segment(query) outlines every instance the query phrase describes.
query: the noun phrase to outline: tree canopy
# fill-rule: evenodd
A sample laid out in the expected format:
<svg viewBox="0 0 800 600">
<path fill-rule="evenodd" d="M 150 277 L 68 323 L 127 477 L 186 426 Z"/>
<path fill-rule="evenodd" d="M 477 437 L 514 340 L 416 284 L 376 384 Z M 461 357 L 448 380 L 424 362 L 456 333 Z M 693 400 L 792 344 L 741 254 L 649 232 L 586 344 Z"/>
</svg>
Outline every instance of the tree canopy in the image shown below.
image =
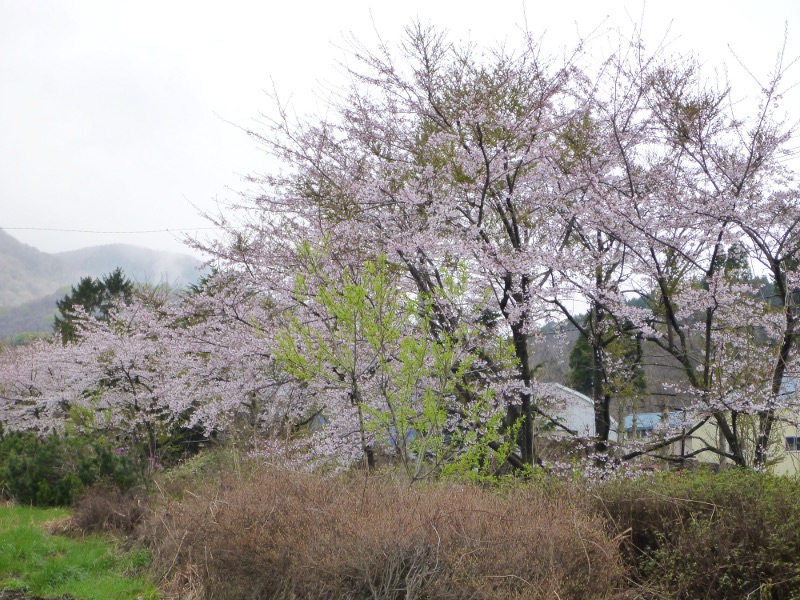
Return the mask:
<svg viewBox="0 0 800 600">
<path fill-rule="evenodd" d="M 787 65 L 782 54 L 751 111 L 733 101 L 731 89 L 707 83 L 695 57 L 672 57 L 660 46 L 651 52 L 635 30 L 597 62 L 597 48 L 584 43 L 566 58 L 547 57 L 533 36 L 525 33 L 517 50 L 457 46 L 437 29 L 413 22 L 399 46 L 380 45 L 375 51 L 353 40 L 346 68 L 350 83 L 332 95 L 323 116 L 293 116 L 278 99 L 262 130 L 249 132 L 281 165 L 281 169 L 251 178 L 258 190 L 244 193 L 226 211 L 209 217 L 224 234 L 212 244 L 197 244 L 216 258 L 216 270 L 200 288 L 177 302 L 155 308 L 106 313 L 109 282 L 83 281 L 58 307 L 64 311 L 81 302 L 88 313 L 111 318 L 85 328 L 108 342 L 105 347 L 61 333 L 77 352 L 103 352 L 107 370 L 114 361 L 148 385 L 125 391 L 127 406 L 188 416 L 187 424 L 222 430 L 242 419 L 280 441 L 281 452 L 346 465 L 363 460 L 378 446 L 403 455 L 411 473 L 420 457 L 451 461 L 470 472 L 494 473 L 503 463 L 523 472 L 542 462 L 542 441 L 553 428 L 574 437 L 574 450 L 604 469 L 656 451 L 712 422 L 726 443 L 699 448 L 739 465 L 765 466 L 776 421 L 796 416 L 798 408 L 781 393 L 784 380 L 796 373 L 798 318 L 797 305 L 800 203 L 794 172 L 786 161 L 793 128 L 777 113 Z M 667 366 L 677 373 L 674 392 L 693 416 L 682 428 L 644 446 L 615 446 L 610 407 L 619 395 L 645 393 L 638 365 L 643 343 L 658 348 Z M 566 428 L 553 413 L 554 399 L 538 376 L 530 351 L 546 322 L 567 321 L 578 332 L 585 387 L 595 405 L 592 440 Z M 753 269 L 774 288 L 774 299 L 764 302 Z M 149 346 L 147 352 L 119 339 L 127 336 Z"/>
</svg>

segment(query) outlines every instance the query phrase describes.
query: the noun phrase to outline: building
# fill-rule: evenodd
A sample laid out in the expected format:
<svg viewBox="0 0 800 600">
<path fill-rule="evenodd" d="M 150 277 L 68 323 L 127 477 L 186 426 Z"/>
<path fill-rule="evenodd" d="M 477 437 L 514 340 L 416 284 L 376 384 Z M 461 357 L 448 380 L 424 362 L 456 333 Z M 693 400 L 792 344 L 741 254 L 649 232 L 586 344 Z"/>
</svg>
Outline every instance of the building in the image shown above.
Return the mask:
<svg viewBox="0 0 800 600">
<path fill-rule="evenodd" d="M 773 438 L 768 462 L 770 470 L 777 475 L 795 476 L 800 472 L 800 382 L 800 378 L 785 377 L 777 403 L 785 407 L 776 411 L 777 418 L 772 434 Z M 711 418 L 691 435 L 669 446 L 668 453 L 673 456 L 692 456 L 699 463 L 723 467 L 732 465 L 730 459 L 708 450 L 695 455 L 693 453 L 707 446 L 726 450 L 727 446 L 715 420 Z M 681 411 L 673 411 L 666 413 L 643 413 L 627 415 L 624 420 L 624 439 L 644 439 L 657 433 L 661 430 L 676 434 L 691 429 L 693 422 L 689 413 Z M 753 440 L 757 431 L 757 418 L 743 416 L 739 424 L 745 446 L 754 446 Z"/>
<path fill-rule="evenodd" d="M 595 415 L 593 399 L 577 391 L 557 383 L 545 383 L 537 385 L 537 397 L 548 405 L 546 412 L 551 415 L 553 419 L 582 438 L 595 438 Z M 619 429 L 618 422 L 611 417 L 611 430 L 609 436 L 610 441 L 617 441 Z M 565 430 L 550 423 L 554 437 L 563 437 L 569 435 Z M 547 420 L 542 425 L 547 426 Z"/>
</svg>

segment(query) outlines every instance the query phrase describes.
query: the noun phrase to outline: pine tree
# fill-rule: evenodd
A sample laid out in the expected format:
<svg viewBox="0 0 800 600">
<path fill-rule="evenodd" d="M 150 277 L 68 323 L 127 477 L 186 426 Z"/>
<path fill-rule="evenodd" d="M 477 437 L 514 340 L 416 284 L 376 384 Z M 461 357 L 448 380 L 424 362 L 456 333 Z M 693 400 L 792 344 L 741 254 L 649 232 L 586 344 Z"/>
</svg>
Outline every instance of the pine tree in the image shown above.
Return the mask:
<svg viewBox="0 0 800 600">
<path fill-rule="evenodd" d="M 134 286 L 132 281 L 126 277 L 121 269 L 117 268 L 111 273 L 101 278 L 94 279 L 88 276 L 81 279 L 77 286 L 72 286 L 70 293 L 56 303 L 59 312 L 54 321 L 54 334 L 60 335 L 64 344 L 74 341 L 80 337 L 76 328 L 75 315 L 76 308 L 80 307 L 89 315 L 100 320 L 108 319 L 109 312 L 115 303 L 121 299 L 125 304 L 131 304 Z"/>
</svg>

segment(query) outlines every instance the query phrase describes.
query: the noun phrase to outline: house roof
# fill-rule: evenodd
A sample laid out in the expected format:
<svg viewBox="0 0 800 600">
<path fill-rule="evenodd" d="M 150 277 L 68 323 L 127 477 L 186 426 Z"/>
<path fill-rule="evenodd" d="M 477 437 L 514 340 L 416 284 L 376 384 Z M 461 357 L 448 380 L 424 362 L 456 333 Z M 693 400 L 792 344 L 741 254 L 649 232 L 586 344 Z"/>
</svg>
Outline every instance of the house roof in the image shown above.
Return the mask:
<svg viewBox="0 0 800 600">
<path fill-rule="evenodd" d="M 552 395 L 564 399 L 568 398 L 571 400 L 593 406 L 593 402 L 591 398 L 578 391 L 558 383 L 551 382 L 539 384 L 538 388 L 540 392 L 544 391 L 546 393 L 539 395 Z"/>
<path fill-rule="evenodd" d="M 591 398 L 575 390 L 560 384 L 552 382 L 540 383 L 536 385 L 536 394 L 538 398 L 551 400 L 555 402 L 549 410 L 555 418 L 561 421 L 568 427 L 576 431 L 582 431 L 588 428 L 590 435 L 594 435 L 594 403 Z M 613 416 L 610 420 L 611 439 L 616 439 L 618 425 Z"/>
<path fill-rule="evenodd" d="M 649 412 L 645 413 L 636 413 L 636 431 L 643 432 L 651 431 L 661 425 L 663 416 L 661 412 Z M 668 414 L 667 427 L 674 428 L 684 426 L 684 413 L 679 411 L 670 411 Z M 633 430 L 633 414 L 624 416 L 624 426 L 627 433 Z"/>
</svg>

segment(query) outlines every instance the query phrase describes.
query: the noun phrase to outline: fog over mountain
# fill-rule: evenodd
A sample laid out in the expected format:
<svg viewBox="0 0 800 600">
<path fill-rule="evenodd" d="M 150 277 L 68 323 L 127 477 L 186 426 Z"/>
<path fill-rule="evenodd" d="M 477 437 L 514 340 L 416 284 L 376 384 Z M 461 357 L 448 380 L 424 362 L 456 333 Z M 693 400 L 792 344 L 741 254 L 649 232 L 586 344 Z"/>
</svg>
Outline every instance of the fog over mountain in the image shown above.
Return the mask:
<svg viewBox="0 0 800 600">
<path fill-rule="evenodd" d="M 122 269 L 128 277 L 138 283 L 157 284 L 165 283 L 173 287 L 182 287 L 197 281 L 201 262 L 192 256 L 181 254 L 154 250 L 137 246 L 121 244 L 113 244 L 86 248 L 52 255 L 64 263 L 73 275 L 97 277 L 111 272 L 118 267 Z"/>
<path fill-rule="evenodd" d="M 120 267 L 128 277 L 136 282 L 156 285 L 165 283 L 174 288 L 184 287 L 199 280 L 202 263 L 192 256 L 121 244 L 98 246 L 54 254 L 45 253 L 19 241 L 0 228 L 0 340 L 7 339 L 26 331 L 47 331 L 52 323 L 52 316 L 55 311 L 55 302 L 84 276 L 100 277 Z"/>
<path fill-rule="evenodd" d="M 15 306 L 53 292 L 70 281 L 64 279 L 67 275 L 67 265 L 57 258 L 20 242 L 4 231 L 0 229 L 0 306 Z"/>
</svg>

